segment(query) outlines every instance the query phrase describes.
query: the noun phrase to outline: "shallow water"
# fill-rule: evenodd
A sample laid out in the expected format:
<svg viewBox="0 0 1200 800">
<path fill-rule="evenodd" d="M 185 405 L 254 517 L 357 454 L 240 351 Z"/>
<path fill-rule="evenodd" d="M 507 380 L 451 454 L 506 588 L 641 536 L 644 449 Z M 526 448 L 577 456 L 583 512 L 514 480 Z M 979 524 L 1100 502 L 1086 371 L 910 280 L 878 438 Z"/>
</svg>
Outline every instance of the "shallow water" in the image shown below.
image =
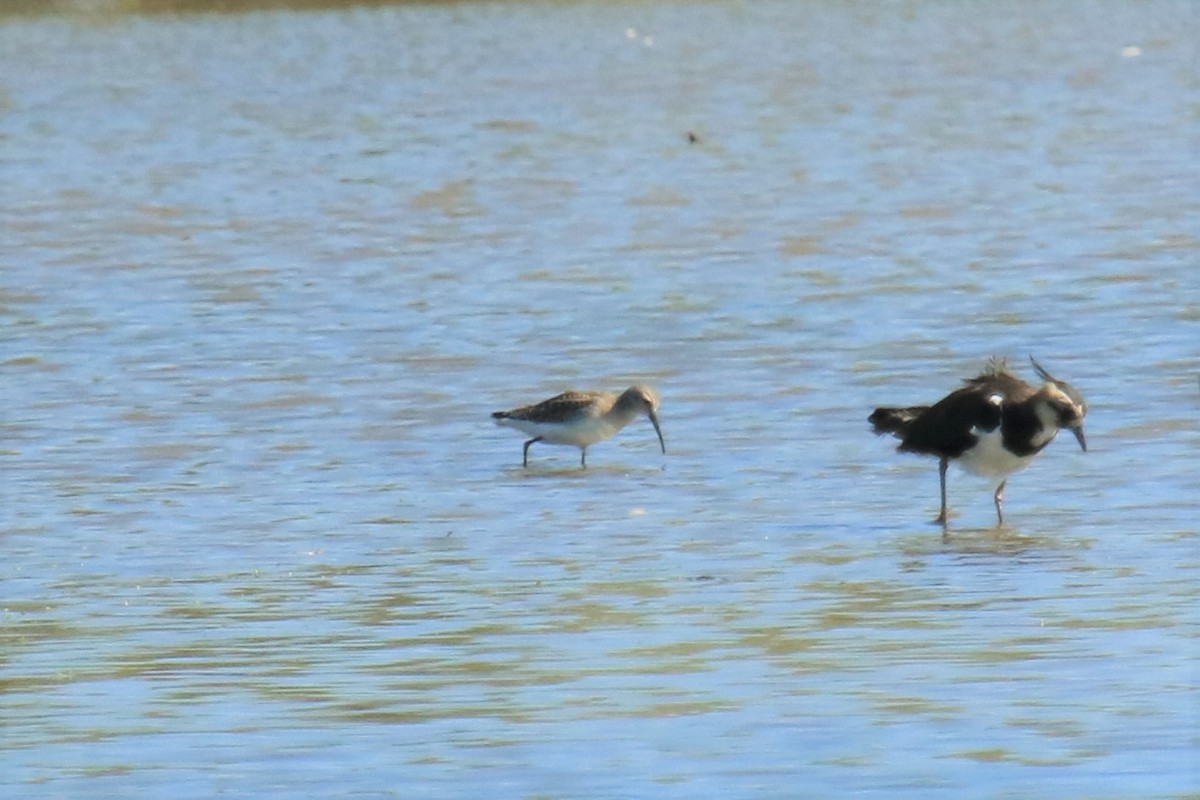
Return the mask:
<svg viewBox="0 0 1200 800">
<path fill-rule="evenodd" d="M 0 784 L 6 797 L 250 796 L 733 797 L 1184 797 L 1200 792 L 1198 411 L 1200 407 L 1200 226 L 1197 17 L 1188 3 L 992 4 L 728 3 L 610 7 L 587 3 L 400 7 L 308 13 L 7 20 L 0 27 L 4 235 L 0 240 L 0 361 L 4 390 L 0 535 Z M 1088 453 L 1065 436 L 1008 483 L 1005 528 L 994 529 L 989 485 L 952 471 L 950 535 L 927 523 L 937 509 L 937 467 L 870 435 L 865 418 L 875 404 L 935 401 L 998 352 L 1030 378 L 1029 352 L 1088 396 Z M 573 387 L 619 389 L 636 381 L 659 389 L 667 456 L 644 419 L 589 452 L 535 445 L 523 470 L 519 435 L 493 426 L 487 414 Z"/>
</svg>

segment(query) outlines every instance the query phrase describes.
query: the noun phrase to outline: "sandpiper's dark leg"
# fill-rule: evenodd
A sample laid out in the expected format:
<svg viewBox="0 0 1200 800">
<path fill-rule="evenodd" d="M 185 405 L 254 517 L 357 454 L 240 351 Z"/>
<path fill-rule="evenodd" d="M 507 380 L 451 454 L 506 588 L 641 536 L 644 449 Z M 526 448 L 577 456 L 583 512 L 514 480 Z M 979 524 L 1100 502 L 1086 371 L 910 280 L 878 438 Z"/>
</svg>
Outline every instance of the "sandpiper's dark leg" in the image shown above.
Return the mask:
<svg viewBox="0 0 1200 800">
<path fill-rule="evenodd" d="M 1006 479 L 1000 483 L 994 495 L 995 505 L 998 517 L 998 526 L 1003 526 L 1003 517 L 1002 510 L 1004 490 L 1006 483 Z"/>
<path fill-rule="evenodd" d="M 536 437 L 529 440 L 524 443 L 523 454 L 523 467 L 527 467 L 528 451 L 529 447 L 534 443 L 542 441 L 542 437 Z"/>
<path fill-rule="evenodd" d="M 586 447 L 581 448 L 581 468 L 586 469 Z"/>
<path fill-rule="evenodd" d="M 948 466 L 948 458 L 941 458 L 939 464 L 940 496 L 941 505 L 939 515 L 935 521 L 945 526 L 947 523 L 946 481 L 946 474 Z"/>
</svg>

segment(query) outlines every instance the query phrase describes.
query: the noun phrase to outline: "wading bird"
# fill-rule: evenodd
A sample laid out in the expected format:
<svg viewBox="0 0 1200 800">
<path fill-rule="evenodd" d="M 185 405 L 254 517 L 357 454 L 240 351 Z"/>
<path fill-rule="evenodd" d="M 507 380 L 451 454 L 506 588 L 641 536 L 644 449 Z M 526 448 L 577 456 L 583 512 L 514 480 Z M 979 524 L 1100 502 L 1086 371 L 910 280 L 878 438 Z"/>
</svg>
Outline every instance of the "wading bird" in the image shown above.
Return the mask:
<svg viewBox="0 0 1200 800">
<path fill-rule="evenodd" d="M 583 392 L 569 391 L 539 403 L 509 410 L 493 412 L 492 416 L 499 425 L 515 428 L 533 437 L 525 442 L 523 452 L 523 466 L 527 467 L 529 446 L 537 442 L 575 446 L 581 449 L 581 467 L 586 468 L 586 450 L 589 445 L 611 438 L 638 416 L 646 415 L 654 427 L 664 454 L 665 446 L 657 414 L 659 399 L 653 390 L 646 386 L 636 385 L 619 394 L 603 392 Z"/>
<path fill-rule="evenodd" d="M 1088 407 L 1080 393 L 1067 383 L 1051 376 L 1030 356 L 1030 360 L 1043 383 L 1038 389 L 1009 373 L 1004 359 L 992 358 L 985 371 L 932 406 L 879 407 L 868 417 L 876 434 L 892 434 L 901 440 L 898 451 L 938 456 L 942 506 L 936 522 L 947 523 L 946 470 L 952 461 L 973 474 L 1000 479 L 993 496 L 999 524 L 1003 525 L 1003 494 L 1008 476 L 1025 467 L 1063 429 L 1069 429 L 1086 452 L 1083 424 Z"/>
</svg>

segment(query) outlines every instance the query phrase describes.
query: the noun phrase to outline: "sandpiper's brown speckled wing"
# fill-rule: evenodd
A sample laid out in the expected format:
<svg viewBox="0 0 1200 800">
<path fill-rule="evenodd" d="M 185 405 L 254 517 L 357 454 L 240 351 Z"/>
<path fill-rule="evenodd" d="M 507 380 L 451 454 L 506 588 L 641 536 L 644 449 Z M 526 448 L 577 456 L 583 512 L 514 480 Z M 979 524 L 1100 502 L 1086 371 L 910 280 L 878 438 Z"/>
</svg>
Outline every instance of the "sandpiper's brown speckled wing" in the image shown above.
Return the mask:
<svg viewBox="0 0 1200 800">
<path fill-rule="evenodd" d="M 493 416 L 546 423 L 554 423 L 575 419 L 594 407 L 599 411 L 603 411 L 601 400 L 607 396 L 601 393 L 568 391 L 536 404 L 521 407 L 505 412 L 498 412 Z"/>
</svg>

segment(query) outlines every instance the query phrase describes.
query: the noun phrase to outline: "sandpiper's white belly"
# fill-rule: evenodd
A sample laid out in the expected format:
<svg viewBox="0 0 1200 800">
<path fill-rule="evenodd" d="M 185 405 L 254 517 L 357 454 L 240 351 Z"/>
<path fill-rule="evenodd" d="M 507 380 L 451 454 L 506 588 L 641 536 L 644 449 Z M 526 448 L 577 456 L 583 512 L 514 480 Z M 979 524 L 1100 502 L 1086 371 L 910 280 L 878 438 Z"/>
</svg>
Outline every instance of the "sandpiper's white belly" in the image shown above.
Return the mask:
<svg viewBox="0 0 1200 800">
<path fill-rule="evenodd" d="M 971 432 L 980 439 L 975 447 L 965 452 L 956 462 L 961 467 L 972 474 L 991 477 L 1004 477 L 1026 467 L 1033 460 L 1033 456 L 1018 456 L 1003 447 L 1001 429 L 998 427 L 989 433 L 976 429 Z M 1052 438 L 1057 431 L 1052 429 L 1048 439 Z"/>
<path fill-rule="evenodd" d="M 592 416 L 588 415 L 564 422 L 544 422 L 507 418 L 496 421 L 501 425 L 516 428 L 533 437 L 540 437 L 547 443 L 586 447 L 597 442 L 605 440 L 615 435 L 621 429 L 601 416 Z"/>
</svg>

